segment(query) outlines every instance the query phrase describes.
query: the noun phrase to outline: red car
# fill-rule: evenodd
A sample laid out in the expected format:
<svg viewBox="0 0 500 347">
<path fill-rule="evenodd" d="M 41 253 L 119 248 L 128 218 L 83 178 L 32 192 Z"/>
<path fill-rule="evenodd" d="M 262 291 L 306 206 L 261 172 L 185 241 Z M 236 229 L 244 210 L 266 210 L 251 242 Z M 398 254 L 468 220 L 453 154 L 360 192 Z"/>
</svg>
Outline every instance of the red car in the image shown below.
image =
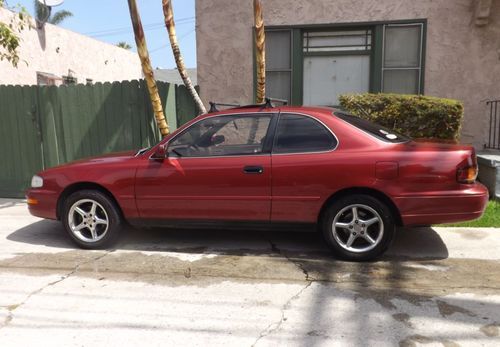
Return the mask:
<svg viewBox="0 0 500 347">
<path fill-rule="evenodd" d="M 388 248 L 398 226 L 412 226 L 469 220 L 481 217 L 488 199 L 487 188 L 476 182 L 477 166 L 474 148 L 467 146 L 415 142 L 386 128 L 332 108 L 251 106 L 231 109 L 199 116 L 173 133 L 151 148 L 81 160 L 46 170 L 33 177 L 32 188 L 26 192 L 30 214 L 45 218 L 61 220 L 70 237 L 82 248 L 101 248 L 110 245 L 120 233 L 120 224 L 125 221 L 133 225 L 212 227 L 216 226 L 253 228 L 259 226 L 317 226 L 336 255 L 348 260 L 368 260 L 380 255 Z"/>
</svg>

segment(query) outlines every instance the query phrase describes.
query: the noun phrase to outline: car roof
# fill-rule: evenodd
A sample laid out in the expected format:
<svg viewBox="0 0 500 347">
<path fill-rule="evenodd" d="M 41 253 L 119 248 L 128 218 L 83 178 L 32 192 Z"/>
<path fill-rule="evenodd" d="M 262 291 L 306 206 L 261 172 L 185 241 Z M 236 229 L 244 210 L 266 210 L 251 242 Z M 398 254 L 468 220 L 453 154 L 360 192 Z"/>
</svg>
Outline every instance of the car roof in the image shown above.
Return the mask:
<svg viewBox="0 0 500 347">
<path fill-rule="evenodd" d="M 272 107 L 258 106 L 252 107 L 245 106 L 239 107 L 230 108 L 222 110 L 215 112 L 205 114 L 204 116 L 209 116 L 231 114 L 247 114 L 245 113 L 256 115 L 264 113 L 292 112 L 293 113 L 326 113 L 331 114 L 334 112 L 339 111 L 335 108 L 330 107 L 310 106 L 280 106 Z"/>
</svg>

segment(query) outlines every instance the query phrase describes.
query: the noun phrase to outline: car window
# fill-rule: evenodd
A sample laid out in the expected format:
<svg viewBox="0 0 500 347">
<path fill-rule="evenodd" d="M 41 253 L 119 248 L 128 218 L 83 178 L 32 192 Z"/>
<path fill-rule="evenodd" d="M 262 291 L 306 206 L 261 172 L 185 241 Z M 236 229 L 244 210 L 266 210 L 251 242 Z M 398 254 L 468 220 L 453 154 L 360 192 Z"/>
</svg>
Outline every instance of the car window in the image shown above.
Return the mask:
<svg viewBox="0 0 500 347">
<path fill-rule="evenodd" d="M 339 118 L 364 131 L 376 137 L 381 140 L 386 142 L 397 143 L 406 142 L 412 139 L 395 131 L 377 124 L 345 112 L 340 112 L 338 111 L 333 113 Z"/>
<path fill-rule="evenodd" d="M 168 146 L 169 155 L 181 157 L 197 157 L 220 156 L 257 154 L 262 153 L 267 132 L 271 119 L 271 115 L 247 116 L 239 115 L 221 116 L 207 118 L 194 124 L 174 139 Z"/>
<path fill-rule="evenodd" d="M 315 152 L 331 150 L 336 146 L 337 141 L 330 131 L 322 124 L 318 121 L 310 117 L 292 114 L 282 114 L 279 119 L 273 153 L 292 153 Z"/>
</svg>

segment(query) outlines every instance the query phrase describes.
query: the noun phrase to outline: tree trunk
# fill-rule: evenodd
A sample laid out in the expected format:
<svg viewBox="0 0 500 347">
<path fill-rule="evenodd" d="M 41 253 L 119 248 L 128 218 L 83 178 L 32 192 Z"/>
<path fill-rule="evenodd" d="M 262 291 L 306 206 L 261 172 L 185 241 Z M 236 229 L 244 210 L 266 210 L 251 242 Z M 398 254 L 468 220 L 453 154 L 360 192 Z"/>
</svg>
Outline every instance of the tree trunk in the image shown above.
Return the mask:
<svg viewBox="0 0 500 347">
<path fill-rule="evenodd" d="M 206 109 L 202 102 L 200 97 L 193 85 L 192 82 L 187 73 L 185 66 L 179 47 L 176 35 L 175 25 L 171 0 L 162 0 L 163 11 L 164 15 L 165 24 L 169 35 L 169 39 L 178 71 L 185 85 L 195 102 L 200 113 L 201 114 L 207 113 Z"/>
<path fill-rule="evenodd" d="M 169 128 L 164 115 L 160 97 L 152 69 L 146 42 L 140 16 L 137 7 L 136 0 L 128 0 L 129 9 L 134 31 L 135 39 L 137 47 L 137 51 L 140 59 L 143 72 L 147 85 L 157 125 L 162 136 L 164 137 L 169 134 Z"/>
<path fill-rule="evenodd" d="M 264 24 L 262 12 L 262 5 L 260 0 L 254 0 L 254 14 L 255 36 L 255 47 L 257 76 L 256 81 L 256 103 L 264 103 L 266 93 L 265 89 L 266 77 L 265 54 L 265 37 Z"/>
</svg>

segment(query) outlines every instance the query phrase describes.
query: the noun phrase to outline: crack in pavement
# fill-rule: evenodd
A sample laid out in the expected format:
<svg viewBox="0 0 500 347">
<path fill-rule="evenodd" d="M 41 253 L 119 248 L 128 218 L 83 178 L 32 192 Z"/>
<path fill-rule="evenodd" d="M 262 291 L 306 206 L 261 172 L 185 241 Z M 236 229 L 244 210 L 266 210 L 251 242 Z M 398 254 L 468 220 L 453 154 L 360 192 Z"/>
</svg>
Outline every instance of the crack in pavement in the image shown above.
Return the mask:
<svg viewBox="0 0 500 347">
<path fill-rule="evenodd" d="M 314 281 L 317 279 L 312 278 L 309 273 L 304 267 L 303 263 L 292 258 L 285 252 L 280 249 L 272 240 L 268 239 L 267 240 L 271 246 L 271 250 L 275 253 L 279 254 L 286 258 L 287 260 L 293 264 L 303 273 L 305 277 L 305 281 Z"/>
<path fill-rule="evenodd" d="M 10 322 L 14 319 L 14 311 L 25 304 L 31 297 L 40 293 L 45 289 L 49 287 L 53 286 L 65 280 L 70 277 L 78 271 L 81 266 L 93 262 L 98 261 L 106 256 L 115 250 L 109 250 L 102 254 L 96 257 L 80 263 L 75 266 L 71 271 L 63 275 L 57 280 L 51 282 L 29 293 L 20 303 L 11 305 L 3 306 L 2 307 L 7 309 L 8 314 L 4 321 L 2 325 L 0 325 L 0 329 L 7 327 Z"/>
<path fill-rule="evenodd" d="M 279 321 L 277 322 L 270 323 L 265 329 L 260 332 L 259 336 L 251 346 L 254 347 L 261 339 L 270 335 L 279 330 L 286 319 L 285 315 L 285 311 L 290 308 L 292 301 L 298 299 L 306 289 L 310 287 L 315 280 L 314 278 L 311 278 L 307 270 L 303 266 L 303 264 L 291 258 L 284 252 L 274 243 L 269 239 L 267 240 L 271 246 L 271 250 L 276 253 L 281 255 L 297 267 L 305 276 L 304 280 L 307 282 L 305 286 L 301 288 L 298 292 L 288 299 L 285 303 L 281 308 L 281 316 Z"/>
<path fill-rule="evenodd" d="M 270 324 L 261 332 L 259 336 L 251 346 L 252 347 L 256 346 L 256 345 L 262 338 L 266 337 L 279 330 L 286 319 L 285 315 L 285 311 L 290 308 L 292 301 L 300 297 L 300 295 L 315 281 L 307 280 L 307 284 L 289 299 L 287 301 L 281 308 L 281 316 L 279 322 L 274 322 Z"/>
</svg>

